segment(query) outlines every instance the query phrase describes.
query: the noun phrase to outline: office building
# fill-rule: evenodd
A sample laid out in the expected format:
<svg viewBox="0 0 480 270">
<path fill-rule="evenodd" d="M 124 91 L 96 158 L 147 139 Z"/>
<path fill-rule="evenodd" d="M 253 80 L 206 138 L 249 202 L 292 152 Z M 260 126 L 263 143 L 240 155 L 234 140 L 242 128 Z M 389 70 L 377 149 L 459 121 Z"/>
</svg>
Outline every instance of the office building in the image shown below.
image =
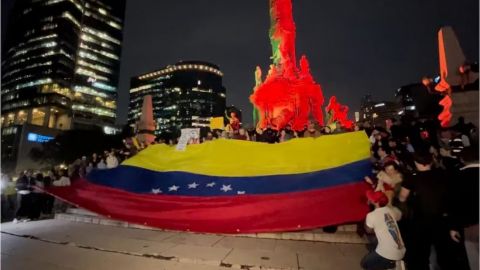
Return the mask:
<svg viewBox="0 0 480 270">
<path fill-rule="evenodd" d="M 108 0 L 51 0 L 45 1 L 25 0 L 16 1 L 8 28 L 2 65 L 2 126 L 7 126 L 26 123 L 57 129 L 67 129 L 91 125 L 114 125 L 116 113 L 116 94 L 118 81 L 125 1 Z"/>
<path fill-rule="evenodd" d="M 34 140 L 34 134 L 39 138 L 52 138 L 62 130 L 97 127 L 111 131 L 114 126 L 116 115 L 116 102 L 122 40 L 123 21 L 125 9 L 125 0 L 17 0 L 14 5 L 7 30 L 6 37 L 2 53 L 1 113 L 2 139 L 2 163 L 10 163 L 9 168 L 14 171 L 20 168 L 16 164 L 29 164 L 28 153 L 34 143 L 38 148 L 45 140 Z"/>
<path fill-rule="evenodd" d="M 363 97 L 359 114 L 359 121 L 367 121 L 374 125 L 379 126 L 386 126 L 386 120 L 394 118 L 399 119 L 404 113 L 402 105 L 400 103 L 393 101 L 376 101 L 372 100 L 371 95 L 366 95 L 368 96 Z"/>
<path fill-rule="evenodd" d="M 222 84 L 222 79 L 223 75 L 218 66 L 210 63 L 198 61 L 182 61 L 159 70 L 131 78 L 130 99 L 130 104 L 128 118 L 128 122 L 133 125 L 140 117 L 143 99 L 144 95 L 151 95 L 153 104 L 154 118 L 156 122 L 155 135 L 168 134 L 179 134 L 180 128 L 199 127 L 208 127 L 210 123 L 210 117 L 225 116 L 225 108 L 226 92 L 225 88 Z"/>
</svg>

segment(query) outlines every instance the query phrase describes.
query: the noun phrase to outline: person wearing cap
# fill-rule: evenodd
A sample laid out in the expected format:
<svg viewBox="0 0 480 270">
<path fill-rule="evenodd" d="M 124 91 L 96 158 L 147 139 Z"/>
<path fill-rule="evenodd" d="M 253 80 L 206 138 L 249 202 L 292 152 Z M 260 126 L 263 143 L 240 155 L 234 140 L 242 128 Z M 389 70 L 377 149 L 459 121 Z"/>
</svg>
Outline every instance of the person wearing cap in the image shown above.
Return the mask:
<svg viewBox="0 0 480 270">
<path fill-rule="evenodd" d="M 361 263 L 362 268 L 370 270 L 377 269 L 390 269 L 396 267 L 396 261 L 402 260 L 406 250 L 402 237 L 395 218 L 395 214 L 391 208 L 387 207 L 389 200 L 387 196 L 382 191 L 374 191 L 368 190 L 367 195 L 368 201 L 376 208 L 367 215 L 365 223 L 367 231 L 374 231 L 376 237 L 378 242 L 376 249 L 367 254 L 362 260 Z"/>
</svg>

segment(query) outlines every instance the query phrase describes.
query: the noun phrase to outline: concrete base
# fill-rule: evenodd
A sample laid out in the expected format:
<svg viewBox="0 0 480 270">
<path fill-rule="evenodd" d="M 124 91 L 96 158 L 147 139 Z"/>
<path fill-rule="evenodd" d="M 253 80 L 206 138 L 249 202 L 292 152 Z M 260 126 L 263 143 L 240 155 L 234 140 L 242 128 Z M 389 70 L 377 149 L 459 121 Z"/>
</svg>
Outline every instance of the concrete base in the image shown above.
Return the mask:
<svg viewBox="0 0 480 270">
<path fill-rule="evenodd" d="M 228 236 L 264 239 L 290 240 L 311 241 L 318 242 L 337 243 L 360 244 L 365 244 L 369 241 L 364 237 L 360 237 L 356 232 L 357 228 L 356 224 L 339 225 L 336 233 L 325 233 L 322 229 L 294 232 L 270 233 L 242 234 L 228 235 Z M 56 219 L 95 224 L 105 225 L 129 228 L 149 230 L 160 231 L 169 231 L 164 229 L 155 228 L 137 224 L 130 223 L 123 221 L 114 220 L 100 216 L 92 212 L 78 208 L 69 208 L 66 213 L 60 213 L 55 216 Z M 213 234 L 203 234 L 206 235 L 215 235 Z"/>
</svg>

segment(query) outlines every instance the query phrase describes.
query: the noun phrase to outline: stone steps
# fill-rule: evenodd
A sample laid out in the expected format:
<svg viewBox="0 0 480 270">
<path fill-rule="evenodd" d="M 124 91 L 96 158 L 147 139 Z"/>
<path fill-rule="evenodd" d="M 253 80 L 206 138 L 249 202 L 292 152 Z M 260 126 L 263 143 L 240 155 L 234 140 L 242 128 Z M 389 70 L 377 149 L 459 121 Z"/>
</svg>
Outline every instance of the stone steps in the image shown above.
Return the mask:
<svg viewBox="0 0 480 270">
<path fill-rule="evenodd" d="M 241 234 L 227 235 L 231 236 L 255 238 L 268 239 L 309 241 L 335 243 L 364 244 L 368 242 L 365 237 L 361 237 L 356 233 L 357 225 L 353 224 L 344 225 L 338 226 L 337 232 L 333 233 L 325 233 L 322 229 L 318 229 L 306 231 L 292 232 L 270 233 Z M 54 216 L 57 219 L 94 224 L 141 229 L 148 230 L 169 231 L 167 230 L 130 223 L 123 221 L 115 220 L 100 216 L 92 212 L 78 208 L 69 208 L 66 213 L 58 213 Z"/>
</svg>

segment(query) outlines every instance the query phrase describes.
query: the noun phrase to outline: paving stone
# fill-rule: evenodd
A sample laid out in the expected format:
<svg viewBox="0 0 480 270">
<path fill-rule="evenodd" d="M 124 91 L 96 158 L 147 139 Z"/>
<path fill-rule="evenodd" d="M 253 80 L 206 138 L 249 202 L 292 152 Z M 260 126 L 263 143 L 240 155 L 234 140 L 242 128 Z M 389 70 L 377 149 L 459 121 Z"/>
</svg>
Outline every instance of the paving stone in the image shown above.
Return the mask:
<svg viewBox="0 0 480 270">
<path fill-rule="evenodd" d="M 12 222 L 6 223 L 2 223 L 1 227 L 1 231 L 6 232 L 10 232 L 16 234 L 29 234 L 33 231 L 37 232 L 48 231 L 54 229 L 63 227 L 69 224 L 79 224 L 75 222 L 61 221 L 57 222 L 54 220 L 42 220 L 40 221 L 20 222 L 16 224 Z"/>
<path fill-rule="evenodd" d="M 188 269 L 211 270 L 216 270 L 225 269 L 219 267 L 175 262 L 115 253 L 86 249 L 70 246 L 46 243 L 36 240 L 27 239 L 19 237 L 7 236 L 8 244 L 13 244 L 23 252 L 9 253 L 5 254 L 2 249 L 2 269 L 50 269 L 55 270 L 59 269 L 66 270 L 76 269 L 84 270 L 88 269 L 103 270 L 124 270 L 138 269 L 147 270 L 184 270 Z M 2 245 L 6 244 L 4 240 L 5 233 L 2 236 Z M 11 258 L 4 261 L 3 258 L 5 255 Z M 26 262 L 18 265 L 18 261 Z M 37 267 L 30 267 L 32 265 Z"/>
<path fill-rule="evenodd" d="M 278 240 L 274 250 L 277 252 L 283 252 L 304 253 L 317 253 L 319 248 L 321 248 L 324 246 L 330 246 L 334 244 L 318 242 L 306 241 L 284 240 Z"/>
<path fill-rule="evenodd" d="M 41 221 L 15 224 L 14 226 L 3 226 L 2 230 L 9 233 L 31 235 L 43 238 L 55 239 L 57 241 L 61 241 L 66 240 L 61 237 L 74 233 L 79 234 L 83 237 L 89 238 L 90 235 L 108 235 L 120 239 L 135 239 L 151 241 L 161 241 L 177 234 L 176 232 L 168 232 L 145 230 L 141 230 L 118 227 L 102 226 L 91 224 L 53 220 L 49 221 Z"/>
<path fill-rule="evenodd" d="M 55 219 L 59 219 L 63 220 L 74 221 L 76 220 L 76 217 L 74 215 L 61 213 L 57 213 L 56 215 L 55 213 Z"/>
<path fill-rule="evenodd" d="M 299 264 L 300 268 L 308 270 L 311 269 L 321 270 L 334 269 L 361 269 L 360 264 L 361 259 L 367 253 L 366 246 L 362 245 L 336 244 L 316 243 L 320 244 L 315 247 L 315 252 L 299 252 L 298 255 Z"/>
<path fill-rule="evenodd" d="M 116 226 L 120 226 L 121 225 L 121 221 L 112 220 L 108 219 L 101 219 L 99 222 L 100 225 Z"/>
<path fill-rule="evenodd" d="M 214 247 L 220 247 L 238 249 L 245 249 L 250 250 L 253 248 L 256 250 L 261 250 L 274 251 L 276 244 L 277 240 L 273 239 L 262 239 L 241 237 L 231 236 L 227 236 L 214 244 Z"/>
<path fill-rule="evenodd" d="M 357 230 L 357 224 L 346 224 L 348 225 L 343 225 L 338 228 L 340 231 L 349 232 L 356 232 Z"/>
<path fill-rule="evenodd" d="M 183 233 L 179 233 L 174 236 L 166 239 L 165 238 L 165 242 L 168 242 L 178 244 L 185 244 L 203 246 L 212 246 L 223 238 L 225 237 L 221 235 L 205 234 Z"/>
<path fill-rule="evenodd" d="M 365 245 L 335 244 L 307 241 L 253 238 L 219 235 L 159 231 L 98 225 L 60 220 L 45 220 L 39 221 L 15 224 L 7 223 L 2 224 L 2 231 L 22 235 L 30 235 L 60 243 L 76 243 L 71 245 L 49 244 L 55 247 L 82 249 L 78 246 L 90 246 L 120 252 L 128 252 L 134 254 L 141 254 L 160 255 L 162 259 L 173 257 L 167 269 L 196 269 L 206 266 L 217 267 L 222 263 L 227 267 L 239 269 L 243 266 L 250 266 L 254 269 L 297 269 L 299 261 L 302 269 L 357 269 L 360 260 L 366 253 Z M 2 254 L 10 255 L 20 253 L 45 252 L 28 246 L 18 245 L 26 240 L 44 243 L 40 241 L 10 235 L 2 233 Z M 75 261 L 61 266 L 76 269 L 89 269 L 85 263 Z M 49 254 L 42 263 L 47 263 L 57 262 Z M 91 269 L 113 269 L 102 263 L 101 265 Z M 138 258 L 131 255 L 113 253 L 113 254 Z M 159 270 L 163 265 L 154 264 Z M 191 268 L 185 268 L 185 265 L 194 266 Z M 47 253 L 56 252 L 54 248 Z M 74 256 L 68 253 L 64 256 Z M 116 260 L 115 256 L 110 260 Z M 112 266 L 117 262 L 111 262 Z M 159 259 L 150 259 L 156 261 Z"/>
<path fill-rule="evenodd" d="M 1 269 L 18 270 L 44 269 L 53 270 L 82 270 L 79 268 L 69 267 L 56 264 L 55 262 L 45 262 L 23 257 L 25 256 L 1 254 Z"/>
<path fill-rule="evenodd" d="M 314 240 L 320 242 L 339 243 L 363 244 L 364 244 L 368 242 L 366 238 L 360 237 L 357 233 L 351 232 L 346 232 L 338 231 L 335 233 L 315 233 L 314 236 Z"/>
<path fill-rule="evenodd" d="M 256 236 L 257 238 L 274 239 L 281 239 L 281 233 L 257 233 Z"/>
<path fill-rule="evenodd" d="M 282 233 L 281 235 L 281 239 L 288 240 L 300 240 L 313 241 L 314 239 L 314 233 L 312 232 L 289 232 L 285 233 Z"/>
<path fill-rule="evenodd" d="M 68 208 L 66 211 L 66 213 L 70 214 L 74 214 L 88 216 L 96 216 L 98 217 L 99 215 L 93 212 L 80 208 Z"/>
<path fill-rule="evenodd" d="M 63 237 L 57 233 L 53 235 L 42 235 L 42 238 L 55 240 L 59 242 L 67 242 L 77 245 L 75 246 L 92 247 L 107 250 L 140 254 L 158 254 L 175 246 L 177 244 L 170 243 L 166 243 L 144 240 L 122 238 L 115 235 L 95 235 L 95 237 L 89 237 L 91 234 L 80 233 L 76 232 L 71 232 L 70 234 Z"/>
<path fill-rule="evenodd" d="M 252 266 L 267 268 L 282 269 L 298 269 L 297 256 L 295 253 L 287 252 L 280 252 L 253 250 L 234 249 L 223 261 L 223 263 L 230 264 L 237 268 Z"/>
<path fill-rule="evenodd" d="M 210 247 L 190 245 L 185 245 L 181 244 L 176 246 L 161 253 L 162 256 L 169 257 L 174 257 L 176 261 L 187 263 L 200 264 L 219 266 L 221 262 L 231 251 L 232 250 L 228 248 L 214 247 Z"/>
</svg>

